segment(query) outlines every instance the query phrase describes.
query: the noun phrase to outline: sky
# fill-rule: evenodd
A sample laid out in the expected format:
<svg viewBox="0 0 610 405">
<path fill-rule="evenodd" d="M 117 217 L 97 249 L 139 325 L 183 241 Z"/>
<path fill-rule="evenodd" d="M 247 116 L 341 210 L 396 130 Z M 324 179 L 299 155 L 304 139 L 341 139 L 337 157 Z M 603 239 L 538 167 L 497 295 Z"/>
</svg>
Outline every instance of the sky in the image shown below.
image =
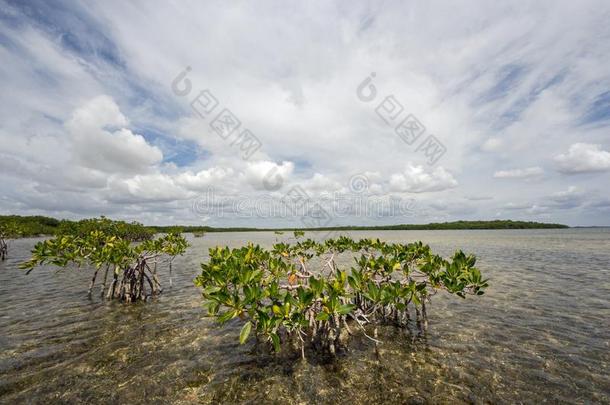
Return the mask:
<svg viewBox="0 0 610 405">
<path fill-rule="evenodd" d="M 429 1 L 321 1 L 301 2 L 271 1 L 133 1 L 0 1 L 0 214 L 41 215 L 74 219 L 101 215 L 159 225 L 178 224 L 255 227 L 367 225 L 505 219 L 564 223 L 570 225 L 610 225 L 610 1 Z"/>
</svg>

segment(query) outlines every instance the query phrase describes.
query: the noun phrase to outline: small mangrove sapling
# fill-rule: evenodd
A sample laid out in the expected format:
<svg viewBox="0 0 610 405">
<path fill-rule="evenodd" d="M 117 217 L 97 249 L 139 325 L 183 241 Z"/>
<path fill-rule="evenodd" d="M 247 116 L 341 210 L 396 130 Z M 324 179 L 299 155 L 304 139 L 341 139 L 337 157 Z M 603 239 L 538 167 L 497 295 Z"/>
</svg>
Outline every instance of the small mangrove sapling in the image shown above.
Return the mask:
<svg viewBox="0 0 610 405">
<path fill-rule="evenodd" d="M 37 266 L 49 264 L 64 268 L 71 264 L 75 264 L 79 267 L 88 266 L 94 268 L 88 291 L 91 296 L 99 272 L 103 269 L 103 280 L 101 288 L 101 295 L 109 299 L 117 299 L 128 303 L 147 299 L 160 293 L 162 289 L 157 273 L 157 264 L 163 262 L 171 262 L 175 256 L 183 254 L 188 245 L 184 237 L 173 232 L 154 239 L 148 239 L 135 245 L 126 235 L 122 235 L 121 228 L 114 228 L 103 218 L 99 221 L 101 229 L 84 231 L 80 229 L 72 230 L 71 234 L 59 235 L 54 238 L 37 243 L 32 251 L 32 258 L 20 266 L 29 273 Z M 112 277 L 107 287 L 109 273 Z"/>
<path fill-rule="evenodd" d="M 0 260 L 4 261 L 8 255 L 8 241 L 11 239 L 15 239 L 21 236 L 22 232 L 17 224 L 10 222 L 0 223 Z"/>
</svg>

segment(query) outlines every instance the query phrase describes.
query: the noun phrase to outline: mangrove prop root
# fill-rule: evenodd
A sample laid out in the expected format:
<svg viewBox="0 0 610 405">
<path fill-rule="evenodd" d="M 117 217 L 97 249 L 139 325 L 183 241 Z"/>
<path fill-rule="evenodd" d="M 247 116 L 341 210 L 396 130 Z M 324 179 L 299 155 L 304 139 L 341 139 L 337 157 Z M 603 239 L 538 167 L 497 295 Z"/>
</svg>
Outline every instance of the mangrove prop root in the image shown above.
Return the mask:
<svg viewBox="0 0 610 405">
<path fill-rule="evenodd" d="M 172 264 L 170 260 L 169 267 L 169 282 L 171 288 L 173 284 L 172 279 Z"/>
<path fill-rule="evenodd" d="M 158 294 L 162 291 L 161 285 L 155 273 L 147 263 L 146 258 L 139 258 L 134 264 L 124 269 L 116 268 L 113 273 L 113 278 L 107 290 L 105 290 L 106 283 L 109 270 L 109 266 L 106 267 L 101 292 L 102 298 L 105 294 L 106 299 L 118 299 L 129 303 L 147 299 Z M 93 289 L 98 271 L 96 271 L 93 276 L 89 289 L 89 296 Z"/>
<path fill-rule="evenodd" d="M 128 302 L 134 302 L 140 300 L 145 300 L 156 294 L 158 292 L 156 285 L 153 281 L 155 277 L 146 262 L 145 258 L 139 258 L 134 264 L 123 271 L 121 279 L 116 290 L 112 292 L 112 297 Z"/>
<path fill-rule="evenodd" d="M 104 293 L 107 281 L 108 274 L 110 266 L 111 265 L 107 265 L 105 271 L 103 280 L 102 285 L 100 291 L 101 291 L 100 294 L 102 298 L 104 297 Z"/>
<path fill-rule="evenodd" d="M 5 238 L 0 238 L 0 260 L 5 260 L 7 255 L 8 255 L 8 247 L 7 242 L 3 239 Z"/>
</svg>

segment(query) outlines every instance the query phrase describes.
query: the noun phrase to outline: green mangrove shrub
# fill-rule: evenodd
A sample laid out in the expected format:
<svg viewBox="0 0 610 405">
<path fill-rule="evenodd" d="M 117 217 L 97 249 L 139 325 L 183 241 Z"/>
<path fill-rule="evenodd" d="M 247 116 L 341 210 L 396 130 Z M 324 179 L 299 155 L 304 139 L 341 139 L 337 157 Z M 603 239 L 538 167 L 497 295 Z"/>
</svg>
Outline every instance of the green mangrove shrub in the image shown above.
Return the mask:
<svg viewBox="0 0 610 405">
<path fill-rule="evenodd" d="M 65 234 L 37 243 L 32 251 L 32 257 L 20 266 L 29 273 L 36 267 L 44 264 L 50 264 L 64 268 L 71 264 L 76 265 L 79 269 L 83 266 L 88 266 L 94 270 L 88 292 L 91 296 L 99 272 L 103 269 L 103 278 L 100 294 L 108 299 L 117 299 L 128 303 L 145 300 L 162 292 L 162 287 L 157 274 L 157 264 L 168 263 L 170 267 L 174 258 L 184 253 L 188 245 L 184 237 L 176 233 L 170 233 L 153 239 L 149 238 L 139 243 L 133 243 L 133 234 L 124 232 L 123 223 L 116 223 L 115 227 L 110 220 L 104 218 L 88 220 L 86 232 L 79 228 L 70 230 Z M 112 278 L 107 285 L 109 274 Z M 99 228 L 94 225 L 99 223 Z"/>
<path fill-rule="evenodd" d="M 316 350 L 334 355 L 356 328 L 377 344 L 377 324 L 391 324 L 404 329 L 417 328 L 421 331 L 427 327 L 427 303 L 440 290 L 464 298 L 468 295 L 482 295 L 488 283 L 475 266 L 476 258 L 458 251 L 448 260 L 432 253 L 429 246 L 422 243 L 398 244 L 368 239 L 356 241 L 346 237 L 319 242 L 309 239 L 299 241 L 295 244 L 275 243 L 270 251 L 252 243 L 240 248 L 217 247 L 209 250 L 209 260 L 201 265 L 201 274 L 193 281 L 200 287 L 210 313 L 221 324 L 236 318 L 243 323 L 239 339 L 242 344 L 254 333 L 256 340 L 268 342 L 279 352 L 284 343 L 299 348 L 304 358 L 306 344 Z M 354 264 L 348 269 L 338 265 L 338 259 L 346 255 L 353 256 Z M 373 336 L 369 335 L 372 326 Z"/>
<path fill-rule="evenodd" d="M 8 241 L 11 239 L 15 239 L 21 236 L 22 232 L 20 228 L 16 223 L 12 222 L 4 222 L 0 224 L 0 260 L 4 261 L 8 254 Z"/>
</svg>

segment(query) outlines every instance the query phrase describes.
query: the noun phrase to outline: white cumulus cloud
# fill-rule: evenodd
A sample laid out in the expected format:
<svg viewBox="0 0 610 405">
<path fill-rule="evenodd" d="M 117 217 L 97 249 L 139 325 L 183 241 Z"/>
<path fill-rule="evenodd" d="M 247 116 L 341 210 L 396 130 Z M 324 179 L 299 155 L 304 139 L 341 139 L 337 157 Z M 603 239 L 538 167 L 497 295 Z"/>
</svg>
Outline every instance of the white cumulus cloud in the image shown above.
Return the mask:
<svg viewBox="0 0 610 405">
<path fill-rule="evenodd" d="M 610 152 L 601 149 L 601 146 L 597 144 L 579 143 L 575 143 L 570 146 L 567 153 L 558 155 L 555 158 L 559 171 L 563 173 L 571 174 L 606 171 L 610 171 Z"/>
<path fill-rule="evenodd" d="M 528 167 L 530 168 L 516 169 L 504 170 L 496 171 L 493 176 L 495 178 L 526 179 L 529 179 L 541 176 L 544 172 L 542 168 L 538 167 Z"/>
<path fill-rule="evenodd" d="M 213 168 L 202 170 L 196 173 L 190 171 L 186 171 L 177 175 L 175 179 L 177 184 L 191 190 L 198 191 L 202 191 L 210 187 L 221 184 L 222 181 L 233 175 L 234 170 L 230 168 L 213 167 Z"/>
<path fill-rule="evenodd" d="M 280 164 L 270 161 L 257 161 L 253 162 L 248 162 L 242 177 L 245 182 L 255 190 L 263 190 L 284 184 L 290 177 L 294 169 L 294 164 L 288 161 L 284 161 Z"/>
<path fill-rule="evenodd" d="M 120 111 L 118 106 L 110 96 L 102 95 L 89 101 L 75 111 L 71 119 L 66 125 L 70 133 L 75 158 L 81 166 L 112 173 L 136 173 L 145 171 L 162 160 L 163 155 L 160 149 L 149 144 L 142 135 L 136 134 L 129 129 L 124 127 L 129 123 Z"/>
<path fill-rule="evenodd" d="M 441 166 L 431 170 L 426 170 L 424 166 L 408 164 L 402 173 L 396 173 L 391 175 L 389 184 L 392 191 L 409 192 L 419 193 L 426 192 L 440 191 L 455 187 L 459 184 L 451 173 Z"/>
</svg>

